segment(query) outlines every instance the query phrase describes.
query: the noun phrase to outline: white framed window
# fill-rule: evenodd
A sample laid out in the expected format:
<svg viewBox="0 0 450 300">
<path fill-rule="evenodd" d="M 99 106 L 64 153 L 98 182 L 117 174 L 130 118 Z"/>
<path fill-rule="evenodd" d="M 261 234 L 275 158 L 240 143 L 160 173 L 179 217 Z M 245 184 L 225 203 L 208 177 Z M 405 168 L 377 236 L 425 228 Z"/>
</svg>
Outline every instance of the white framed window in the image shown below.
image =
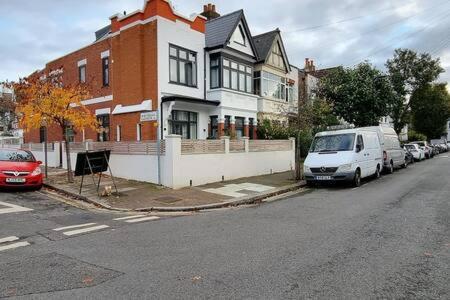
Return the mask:
<svg viewBox="0 0 450 300">
<path fill-rule="evenodd" d="M 138 123 L 136 127 L 137 133 L 137 141 L 141 141 L 142 139 L 142 124 Z"/>
<path fill-rule="evenodd" d="M 119 142 L 121 141 L 121 132 L 122 130 L 121 125 L 117 125 L 116 130 L 116 141 Z"/>
</svg>

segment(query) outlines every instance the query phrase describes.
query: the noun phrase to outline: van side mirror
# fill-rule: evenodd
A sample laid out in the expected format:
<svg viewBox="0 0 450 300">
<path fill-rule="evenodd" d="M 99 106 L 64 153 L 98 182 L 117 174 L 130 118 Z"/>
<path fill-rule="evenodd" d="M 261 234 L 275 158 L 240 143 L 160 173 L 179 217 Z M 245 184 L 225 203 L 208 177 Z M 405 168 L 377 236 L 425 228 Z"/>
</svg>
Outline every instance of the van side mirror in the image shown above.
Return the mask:
<svg viewBox="0 0 450 300">
<path fill-rule="evenodd" d="M 356 144 L 356 153 L 359 153 L 361 150 L 361 145 L 360 144 Z"/>
</svg>

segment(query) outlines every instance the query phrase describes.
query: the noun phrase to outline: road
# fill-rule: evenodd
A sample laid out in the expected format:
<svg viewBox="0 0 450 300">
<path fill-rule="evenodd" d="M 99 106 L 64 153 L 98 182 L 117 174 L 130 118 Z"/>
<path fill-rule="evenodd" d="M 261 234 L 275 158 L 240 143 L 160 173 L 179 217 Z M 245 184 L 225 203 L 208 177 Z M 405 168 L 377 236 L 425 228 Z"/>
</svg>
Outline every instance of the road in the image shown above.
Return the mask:
<svg viewBox="0 0 450 300">
<path fill-rule="evenodd" d="M 250 207 L 218 210 L 188 216 L 145 219 L 135 222 L 126 222 L 140 218 L 109 212 L 87 211 L 65 205 L 40 193 L 0 193 L 0 238 L 17 237 L 16 241 L 10 241 L 5 244 L 26 243 L 0 252 L 0 298 L 9 296 L 19 299 L 81 299 L 92 298 L 124 299 L 165 298 L 175 299 L 198 298 L 289 298 L 391 298 L 450 299 L 450 159 L 448 154 L 433 159 L 418 163 L 377 180 L 367 181 L 360 188 L 325 187 L 281 200 Z M 4 203 L 17 205 L 34 210 L 2 213 Z"/>
</svg>

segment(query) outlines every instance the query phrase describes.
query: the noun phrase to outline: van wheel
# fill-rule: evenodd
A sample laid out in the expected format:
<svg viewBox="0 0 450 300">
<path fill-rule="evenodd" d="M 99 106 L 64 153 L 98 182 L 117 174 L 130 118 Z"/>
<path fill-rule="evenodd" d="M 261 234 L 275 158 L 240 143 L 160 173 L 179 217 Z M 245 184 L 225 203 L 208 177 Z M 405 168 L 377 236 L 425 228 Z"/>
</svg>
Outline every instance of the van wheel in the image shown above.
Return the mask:
<svg viewBox="0 0 450 300">
<path fill-rule="evenodd" d="M 353 186 L 357 187 L 361 186 L 361 174 L 359 169 L 358 168 L 355 172 L 354 178 L 353 181 Z"/>
<path fill-rule="evenodd" d="M 381 166 L 377 165 L 375 175 L 374 173 L 374 178 L 377 179 L 381 177 L 381 174 L 380 167 Z"/>
<path fill-rule="evenodd" d="M 389 165 L 388 171 L 387 169 L 388 174 L 392 174 L 394 171 L 394 166 L 392 160 Z"/>
</svg>

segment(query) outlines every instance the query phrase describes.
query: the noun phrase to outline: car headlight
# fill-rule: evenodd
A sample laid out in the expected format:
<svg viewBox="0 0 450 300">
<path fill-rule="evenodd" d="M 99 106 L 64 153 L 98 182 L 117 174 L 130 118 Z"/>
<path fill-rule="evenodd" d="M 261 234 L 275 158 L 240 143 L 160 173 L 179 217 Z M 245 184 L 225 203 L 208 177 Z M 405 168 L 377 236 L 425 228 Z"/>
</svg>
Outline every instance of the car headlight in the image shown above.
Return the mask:
<svg viewBox="0 0 450 300">
<path fill-rule="evenodd" d="M 310 167 L 306 165 L 303 166 L 304 173 L 309 172 L 307 173 L 311 172 Z"/>
<path fill-rule="evenodd" d="M 41 174 L 42 172 L 40 167 L 38 166 L 31 174 L 32 176 L 36 176 Z"/>
<path fill-rule="evenodd" d="M 350 171 L 352 168 L 352 164 L 346 164 L 339 166 L 338 171 L 341 172 L 346 171 Z"/>
</svg>

